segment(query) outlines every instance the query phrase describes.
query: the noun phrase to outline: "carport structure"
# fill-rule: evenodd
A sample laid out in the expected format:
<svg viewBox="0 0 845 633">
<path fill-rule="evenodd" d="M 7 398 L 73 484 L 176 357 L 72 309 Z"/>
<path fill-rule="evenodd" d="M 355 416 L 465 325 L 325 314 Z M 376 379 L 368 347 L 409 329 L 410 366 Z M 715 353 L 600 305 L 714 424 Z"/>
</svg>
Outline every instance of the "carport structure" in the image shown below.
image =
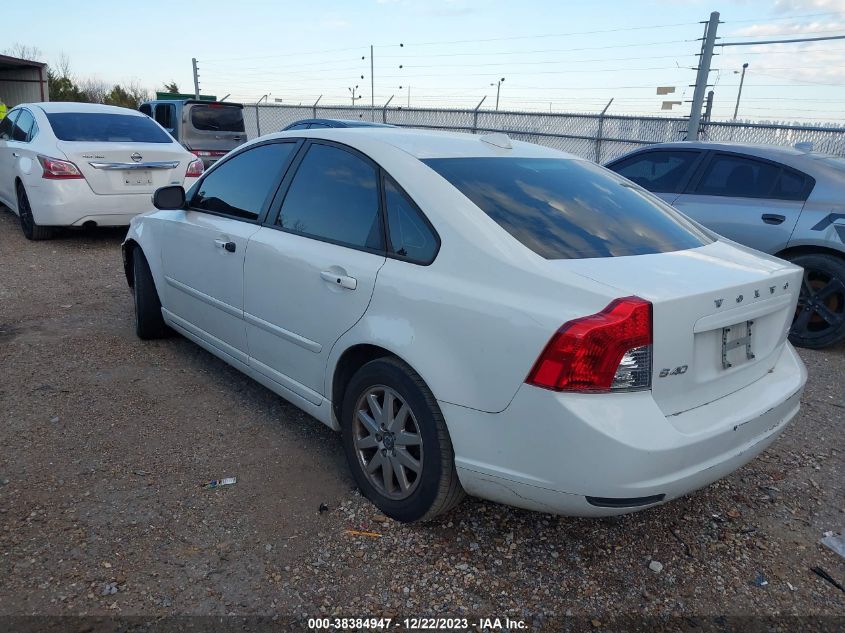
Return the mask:
<svg viewBox="0 0 845 633">
<path fill-rule="evenodd" d="M 10 108 L 20 103 L 49 101 L 49 91 L 47 71 L 47 67 L 45 63 L 0 55 L 0 98 Z"/>
</svg>

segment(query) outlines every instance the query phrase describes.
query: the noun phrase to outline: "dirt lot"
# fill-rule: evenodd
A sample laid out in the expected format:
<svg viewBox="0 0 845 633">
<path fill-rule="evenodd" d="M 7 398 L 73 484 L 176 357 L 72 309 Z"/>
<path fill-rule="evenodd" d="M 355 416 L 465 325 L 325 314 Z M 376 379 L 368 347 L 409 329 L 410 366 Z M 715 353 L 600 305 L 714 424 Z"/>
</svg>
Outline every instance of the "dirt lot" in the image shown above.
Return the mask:
<svg viewBox="0 0 845 633">
<path fill-rule="evenodd" d="M 50 242 L 26 243 L 12 214 L 3 208 L 0 221 L 0 614 L 269 614 L 311 616 L 324 614 L 413 616 L 441 614 L 525 617 L 532 621 L 568 613 L 601 621 L 619 614 L 742 614 L 843 615 L 845 593 L 809 570 L 818 566 L 845 585 L 845 560 L 817 543 L 825 531 L 845 528 L 845 348 L 801 353 L 811 372 L 801 414 L 767 453 L 725 480 L 666 506 L 613 520 L 561 519 L 470 499 L 434 524 L 407 527 L 387 520 L 354 491 L 336 434 L 183 338 L 141 343 L 132 333 L 132 299 L 124 281 L 118 248 L 124 231 L 70 233 Z M 237 475 L 237 485 L 215 490 L 201 488 L 203 481 Z M 349 535 L 349 528 L 380 533 L 382 538 Z M 659 573 L 648 568 L 652 559 L 663 564 Z"/>
</svg>

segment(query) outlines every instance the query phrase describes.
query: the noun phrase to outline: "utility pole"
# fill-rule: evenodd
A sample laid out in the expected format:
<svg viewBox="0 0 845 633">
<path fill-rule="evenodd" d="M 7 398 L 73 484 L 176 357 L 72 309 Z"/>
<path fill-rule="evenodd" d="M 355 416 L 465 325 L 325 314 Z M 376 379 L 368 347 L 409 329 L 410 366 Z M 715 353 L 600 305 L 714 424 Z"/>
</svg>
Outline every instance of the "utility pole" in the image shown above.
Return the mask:
<svg viewBox="0 0 845 633">
<path fill-rule="evenodd" d="M 705 107 L 704 112 L 702 119 L 702 123 L 706 126 L 710 121 L 712 111 L 714 95 L 714 91 L 710 90 L 708 93 Z M 706 129 L 704 135 L 706 140 Z"/>
<path fill-rule="evenodd" d="M 362 98 L 361 94 L 356 96 L 356 91 L 357 91 L 359 87 L 360 86 L 356 84 L 354 87 L 349 87 L 348 89 L 351 93 L 352 106 L 354 107 L 355 105 L 356 100 L 360 100 Z"/>
<path fill-rule="evenodd" d="M 737 118 L 740 101 L 746 70 L 749 64 L 747 62 L 742 65 L 741 77 L 738 91 L 736 104 L 732 119 L 734 122 Z"/>
<path fill-rule="evenodd" d="M 374 74 L 373 45 L 371 45 L 370 48 L 371 74 L 371 120 L 374 121 Z"/>
<path fill-rule="evenodd" d="M 501 78 L 497 83 L 491 83 L 490 86 L 492 86 L 496 85 L 497 87 L 497 93 L 495 110 L 498 111 L 499 107 L 500 88 L 502 83 L 505 81 L 505 78 Z"/>
<path fill-rule="evenodd" d="M 720 12 L 711 12 L 705 31 L 700 56 L 687 132 L 687 140 L 693 141 L 697 140 L 705 95 L 707 87 L 719 20 Z"/>
<path fill-rule="evenodd" d="M 194 98 L 198 100 L 200 96 L 199 79 L 197 62 L 197 58 L 192 58 L 193 79 L 194 85 Z"/>
</svg>

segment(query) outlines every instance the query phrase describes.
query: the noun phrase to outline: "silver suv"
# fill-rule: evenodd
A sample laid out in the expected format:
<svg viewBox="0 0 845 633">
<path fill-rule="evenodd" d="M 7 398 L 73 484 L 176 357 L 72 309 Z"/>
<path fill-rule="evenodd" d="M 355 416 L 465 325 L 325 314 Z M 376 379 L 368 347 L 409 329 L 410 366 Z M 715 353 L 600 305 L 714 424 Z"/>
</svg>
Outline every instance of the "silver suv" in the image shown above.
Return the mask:
<svg viewBox="0 0 845 633">
<path fill-rule="evenodd" d="M 609 163 L 607 167 L 657 195 L 699 223 L 732 240 L 791 261 L 805 269 L 798 306 L 789 339 L 796 345 L 812 348 L 826 347 L 845 340 L 845 159 L 795 148 L 710 142 L 678 142 L 650 146 L 637 150 Z"/>
<path fill-rule="evenodd" d="M 153 118 L 187 149 L 202 160 L 206 168 L 230 151 L 248 140 L 245 131 L 242 104 L 188 99 L 186 100 L 156 100 L 143 103 L 139 108 L 141 112 Z"/>
</svg>

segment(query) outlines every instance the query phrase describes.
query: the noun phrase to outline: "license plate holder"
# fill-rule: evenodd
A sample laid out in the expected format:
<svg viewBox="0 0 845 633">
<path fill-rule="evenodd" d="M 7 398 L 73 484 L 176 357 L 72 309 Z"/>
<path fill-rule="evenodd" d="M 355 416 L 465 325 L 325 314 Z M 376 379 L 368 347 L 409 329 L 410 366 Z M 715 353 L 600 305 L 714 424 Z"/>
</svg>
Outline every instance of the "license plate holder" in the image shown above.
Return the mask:
<svg viewBox="0 0 845 633">
<path fill-rule="evenodd" d="M 740 323 L 722 328 L 721 345 L 721 354 L 722 368 L 726 370 L 738 364 L 741 364 L 755 358 L 752 347 L 753 337 L 753 329 L 754 321 L 750 320 Z"/>
<path fill-rule="evenodd" d="M 123 173 L 124 184 L 128 186 L 148 186 L 153 184 L 152 173 L 150 170 L 125 170 Z"/>
</svg>

